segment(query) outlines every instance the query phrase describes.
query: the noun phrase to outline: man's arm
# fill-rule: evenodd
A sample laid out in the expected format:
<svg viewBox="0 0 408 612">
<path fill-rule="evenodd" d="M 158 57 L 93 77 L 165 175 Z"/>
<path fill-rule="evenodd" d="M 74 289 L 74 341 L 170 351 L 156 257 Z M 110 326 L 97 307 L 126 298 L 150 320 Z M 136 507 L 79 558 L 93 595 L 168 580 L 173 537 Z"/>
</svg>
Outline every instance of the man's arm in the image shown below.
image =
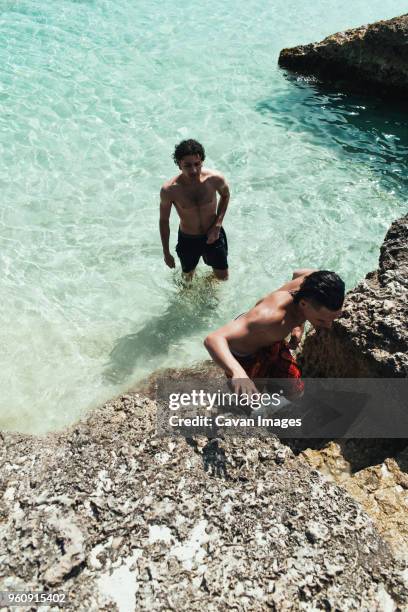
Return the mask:
<svg viewBox="0 0 408 612">
<path fill-rule="evenodd" d="M 230 198 L 230 194 L 229 187 L 224 177 L 221 175 L 217 177 L 217 181 L 216 190 L 220 196 L 217 207 L 217 211 L 216 218 L 214 223 L 211 227 L 207 234 L 207 244 L 210 244 L 216 241 L 219 237 L 220 231 L 223 221 L 225 215 L 227 210 Z"/>
<path fill-rule="evenodd" d="M 208 335 L 204 340 L 204 344 L 214 362 L 222 368 L 228 377 L 236 381 L 233 385 L 237 393 L 245 392 L 250 394 L 257 391 L 256 387 L 249 378 L 244 369 L 231 352 L 229 345 L 229 339 L 241 337 L 250 333 L 256 333 L 259 326 L 257 323 L 251 323 L 249 327 L 245 317 L 240 317 L 239 319 L 231 322 Z"/>
<path fill-rule="evenodd" d="M 228 341 L 224 333 L 222 332 L 223 328 L 209 334 L 204 341 L 204 345 L 215 363 L 220 366 L 229 377 L 234 378 L 249 378 L 243 368 L 232 354 L 229 347 Z"/>
<path fill-rule="evenodd" d="M 289 345 L 291 349 L 296 349 L 300 345 L 304 332 L 304 324 L 300 325 L 302 326 L 297 326 L 292 329 L 290 338 Z M 312 273 L 316 271 L 315 269 L 298 269 L 293 272 L 292 280 L 303 277 L 307 276 Z"/>
<path fill-rule="evenodd" d="M 164 186 L 161 188 L 160 195 L 160 217 L 159 226 L 164 258 L 166 265 L 171 268 L 175 268 L 175 262 L 174 258 L 171 254 L 169 248 L 170 229 L 169 220 L 171 212 L 172 202 Z"/>
</svg>

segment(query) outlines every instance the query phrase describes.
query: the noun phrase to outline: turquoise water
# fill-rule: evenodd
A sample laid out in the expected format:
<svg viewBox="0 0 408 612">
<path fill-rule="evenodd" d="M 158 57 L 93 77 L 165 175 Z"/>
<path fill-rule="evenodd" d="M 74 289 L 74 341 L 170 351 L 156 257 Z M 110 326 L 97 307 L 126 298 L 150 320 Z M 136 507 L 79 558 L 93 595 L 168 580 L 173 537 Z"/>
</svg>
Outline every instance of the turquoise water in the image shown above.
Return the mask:
<svg viewBox="0 0 408 612">
<path fill-rule="evenodd" d="M 366 272 L 376 267 L 378 249 L 390 221 L 407 211 L 408 194 L 406 162 L 408 135 L 403 116 L 375 101 L 317 89 L 310 81 L 286 77 L 276 66 L 280 48 L 320 39 L 333 32 L 406 12 L 406 0 L 356 0 L 351 7 L 348 3 L 242 0 L 187 2 L 168 0 L 146 2 L 3 0 L 0 7 L 0 147 L 1 151 L 0 284 L 2 303 L 0 314 L 0 428 L 37 432 L 55 429 L 84 415 L 91 407 L 121 392 L 158 367 L 188 365 L 206 356 L 201 342 L 206 333 L 252 305 L 255 300 L 281 283 L 299 265 L 336 269 L 351 288 Z M 198 138 L 206 146 L 208 164 L 224 172 L 231 185 L 232 197 L 225 224 L 230 244 L 231 282 L 218 288 L 209 283 L 204 265 L 190 291 L 179 288 L 179 272 L 170 272 L 162 261 L 158 227 L 158 193 L 161 184 L 176 172 L 170 156 L 176 143 L 186 137 Z M 173 252 L 178 220 L 171 218 Z"/>
</svg>

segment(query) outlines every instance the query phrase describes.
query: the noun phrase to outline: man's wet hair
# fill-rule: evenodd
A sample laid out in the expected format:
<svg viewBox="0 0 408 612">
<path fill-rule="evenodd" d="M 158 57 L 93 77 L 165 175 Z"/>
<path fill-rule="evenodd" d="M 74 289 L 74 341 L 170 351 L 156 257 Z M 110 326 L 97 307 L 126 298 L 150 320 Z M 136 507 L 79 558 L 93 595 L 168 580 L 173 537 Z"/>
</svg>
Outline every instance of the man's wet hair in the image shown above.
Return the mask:
<svg viewBox="0 0 408 612">
<path fill-rule="evenodd" d="M 302 299 L 307 299 L 319 306 L 323 306 L 330 310 L 335 311 L 340 309 L 343 305 L 345 294 L 345 285 L 342 279 L 334 272 L 325 270 L 321 270 L 312 273 L 305 277 L 299 289 L 294 295 L 294 303 L 298 303 Z"/>
<path fill-rule="evenodd" d="M 201 161 L 205 161 L 205 151 L 203 146 L 197 141 L 193 139 L 188 139 L 180 142 L 175 148 L 173 156 L 173 159 L 176 165 L 180 165 L 179 164 L 182 158 L 188 155 L 200 155 Z"/>
</svg>

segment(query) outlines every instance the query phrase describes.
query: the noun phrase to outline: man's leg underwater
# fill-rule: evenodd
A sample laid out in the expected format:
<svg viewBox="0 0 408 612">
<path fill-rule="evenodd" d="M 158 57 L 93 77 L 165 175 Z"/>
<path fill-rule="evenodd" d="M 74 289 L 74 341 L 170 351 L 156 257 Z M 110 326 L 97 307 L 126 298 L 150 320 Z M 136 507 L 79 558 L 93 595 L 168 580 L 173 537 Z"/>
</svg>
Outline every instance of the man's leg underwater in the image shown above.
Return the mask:
<svg viewBox="0 0 408 612">
<path fill-rule="evenodd" d="M 219 280 L 228 280 L 229 276 L 228 269 L 219 269 L 213 268 L 213 273 L 216 279 Z"/>
<path fill-rule="evenodd" d="M 195 267 L 194 269 L 188 272 L 182 272 L 182 278 L 183 282 L 187 285 L 191 284 L 192 281 L 195 273 Z"/>
</svg>

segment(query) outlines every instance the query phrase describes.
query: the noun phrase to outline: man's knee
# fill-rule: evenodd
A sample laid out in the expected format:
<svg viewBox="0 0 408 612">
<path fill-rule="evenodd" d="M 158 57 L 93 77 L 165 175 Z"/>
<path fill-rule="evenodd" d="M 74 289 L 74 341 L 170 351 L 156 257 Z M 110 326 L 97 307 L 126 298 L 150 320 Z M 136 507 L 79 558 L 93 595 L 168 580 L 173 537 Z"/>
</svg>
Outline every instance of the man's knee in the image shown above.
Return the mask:
<svg viewBox="0 0 408 612">
<path fill-rule="evenodd" d="M 227 280 L 228 278 L 228 269 L 226 269 L 222 270 L 213 268 L 213 270 L 215 277 L 219 280 Z"/>
</svg>

